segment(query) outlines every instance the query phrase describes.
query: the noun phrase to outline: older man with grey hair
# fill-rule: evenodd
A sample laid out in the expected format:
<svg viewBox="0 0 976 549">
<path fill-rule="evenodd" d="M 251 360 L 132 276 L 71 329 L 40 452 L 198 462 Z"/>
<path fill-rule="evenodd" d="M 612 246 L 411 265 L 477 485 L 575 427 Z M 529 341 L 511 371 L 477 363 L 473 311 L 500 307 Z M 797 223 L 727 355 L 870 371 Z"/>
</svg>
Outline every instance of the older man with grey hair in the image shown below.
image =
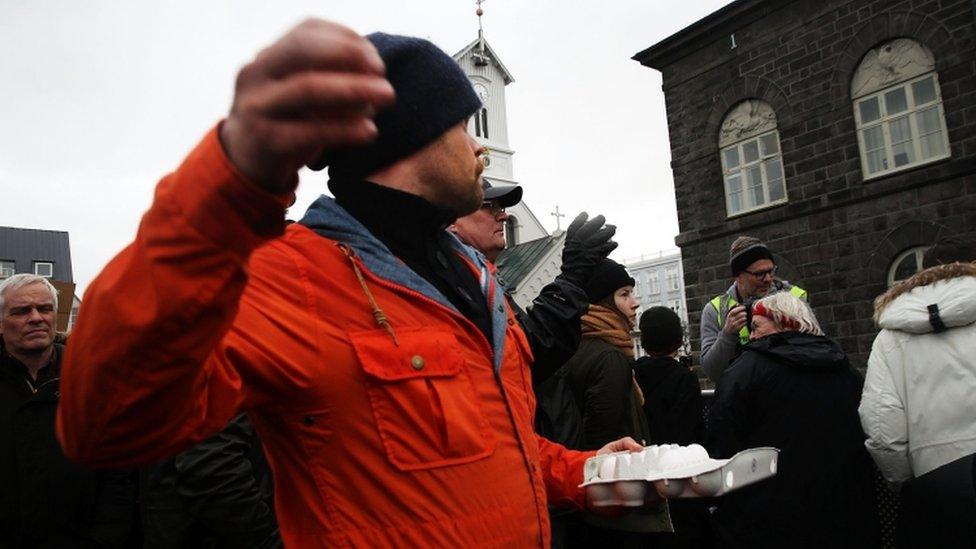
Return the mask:
<svg viewBox="0 0 976 549">
<path fill-rule="evenodd" d="M 55 414 L 60 395 L 59 386 L 63 346 L 56 342 L 57 291 L 47 279 L 33 274 L 17 274 L 0 282 L 0 488 L 0 547 L 118 547 L 125 542 L 131 531 L 135 499 L 135 477 L 126 472 L 96 472 L 79 467 L 65 460 L 55 438 Z"/>
</svg>

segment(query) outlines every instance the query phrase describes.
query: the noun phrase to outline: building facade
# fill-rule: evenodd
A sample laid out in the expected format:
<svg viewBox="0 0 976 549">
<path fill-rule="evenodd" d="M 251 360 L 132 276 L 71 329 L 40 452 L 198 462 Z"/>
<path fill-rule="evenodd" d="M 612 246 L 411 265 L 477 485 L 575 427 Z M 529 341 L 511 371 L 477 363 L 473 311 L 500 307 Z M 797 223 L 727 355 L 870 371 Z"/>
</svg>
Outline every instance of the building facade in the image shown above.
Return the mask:
<svg viewBox="0 0 976 549">
<path fill-rule="evenodd" d="M 778 276 L 803 286 L 826 332 L 838 341 L 857 366 L 864 367 L 876 332 L 872 319 L 874 298 L 894 282 L 919 270 L 922 251 L 944 235 L 976 236 L 976 4 L 972 0 L 738 0 L 634 56 L 635 61 L 662 72 L 670 138 L 679 230 L 676 243 L 681 249 L 690 323 L 695 326 L 706 303 L 729 286 L 728 249 L 736 235 L 747 234 L 763 239 L 777 255 Z M 694 350 L 698 350 L 698 330 L 692 329 Z"/>
<path fill-rule="evenodd" d="M 641 303 L 638 315 L 652 306 L 666 306 L 675 311 L 685 324 L 689 320 L 685 303 L 684 278 L 680 250 L 671 252 L 664 252 L 627 260 L 622 263 L 630 274 L 635 280 L 635 293 Z"/>
<path fill-rule="evenodd" d="M 686 334 L 688 335 L 688 318 L 683 279 L 684 277 L 680 250 L 668 251 L 624 260 L 622 263 L 635 281 L 634 293 L 640 302 L 638 319 L 643 312 L 651 307 L 664 306 L 671 308 L 680 318 Z M 637 356 L 641 356 L 640 334 L 636 325 L 633 334 Z"/>
</svg>

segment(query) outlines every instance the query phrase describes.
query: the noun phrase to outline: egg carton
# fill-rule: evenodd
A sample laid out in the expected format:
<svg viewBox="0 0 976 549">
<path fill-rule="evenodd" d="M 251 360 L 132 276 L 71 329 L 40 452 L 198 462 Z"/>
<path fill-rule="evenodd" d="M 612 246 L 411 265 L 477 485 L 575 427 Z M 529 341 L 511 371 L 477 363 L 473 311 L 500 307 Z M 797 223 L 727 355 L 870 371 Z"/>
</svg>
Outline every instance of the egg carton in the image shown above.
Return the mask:
<svg viewBox="0 0 976 549">
<path fill-rule="evenodd" d="M 591 504 L 597 507 L 606 506 L 637 507 L 643 505 L 649 488 L 653 487 L 661 497 L 672 498 L 716 497 L 773 476 L 777 473 L 778 449 L 769 446 L 741 451 L 729 459 L 711 459 L 703 447 L 695 444 L 690 446 L 668 445 L 649 446 L 638 452 L 627 451 L 595 456 L 586 461 L 584 468 L 584 481 L 580 486 L 585 487 Z"/>
</svg>

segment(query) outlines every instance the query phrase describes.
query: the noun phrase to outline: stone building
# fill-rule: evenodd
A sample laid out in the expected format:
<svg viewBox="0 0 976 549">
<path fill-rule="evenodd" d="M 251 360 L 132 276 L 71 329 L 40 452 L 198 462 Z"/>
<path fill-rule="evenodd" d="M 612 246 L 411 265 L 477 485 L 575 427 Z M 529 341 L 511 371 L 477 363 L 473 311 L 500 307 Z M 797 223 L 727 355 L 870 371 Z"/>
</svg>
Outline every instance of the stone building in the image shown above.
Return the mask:
<svg viewBox="0 0 976 549">
<path fill-rule="evenodd" d="M 876 332 L 872 321 L 873 301 L 889 284 L 917 272 L 922 251 L 943 234 L 976 235 L 976 4 L 971 0 L 738 0 L 634 56 L 643 65 L 663 72 L 679 228 L 676 244 L 681 248 L 690 323 L 696 327 L 704 304 L 729 286 L 728 245 L 740 233 L 763 238 L 778 255 L 779 276 L 804 286 L 827 333 L 839 341 L 857 366 L 864 367 Z M 698 330 L 693 329 L 693 348 L 698 349 Z"/>
</svg>

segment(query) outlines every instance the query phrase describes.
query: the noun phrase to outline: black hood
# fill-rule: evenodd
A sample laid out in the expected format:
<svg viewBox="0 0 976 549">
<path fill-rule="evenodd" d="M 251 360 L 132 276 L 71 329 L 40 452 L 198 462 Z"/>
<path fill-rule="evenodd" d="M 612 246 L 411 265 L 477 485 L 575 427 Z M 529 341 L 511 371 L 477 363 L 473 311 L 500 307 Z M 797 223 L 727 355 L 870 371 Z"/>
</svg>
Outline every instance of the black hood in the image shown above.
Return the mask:
<svg viewBox="0 0 976 549">
<path fill-rule="evenodd" d="M 835 341 L 823 336 L 819 336 L 791 331 L 777 333 L 751 342 L 744 348 L 743 352 L 755 352 L 766 356 L 776 361 L 798 369 L 811 370 L 836 371 L 849 368 L 849 362 L 847 356 Z"/>
</svg>

